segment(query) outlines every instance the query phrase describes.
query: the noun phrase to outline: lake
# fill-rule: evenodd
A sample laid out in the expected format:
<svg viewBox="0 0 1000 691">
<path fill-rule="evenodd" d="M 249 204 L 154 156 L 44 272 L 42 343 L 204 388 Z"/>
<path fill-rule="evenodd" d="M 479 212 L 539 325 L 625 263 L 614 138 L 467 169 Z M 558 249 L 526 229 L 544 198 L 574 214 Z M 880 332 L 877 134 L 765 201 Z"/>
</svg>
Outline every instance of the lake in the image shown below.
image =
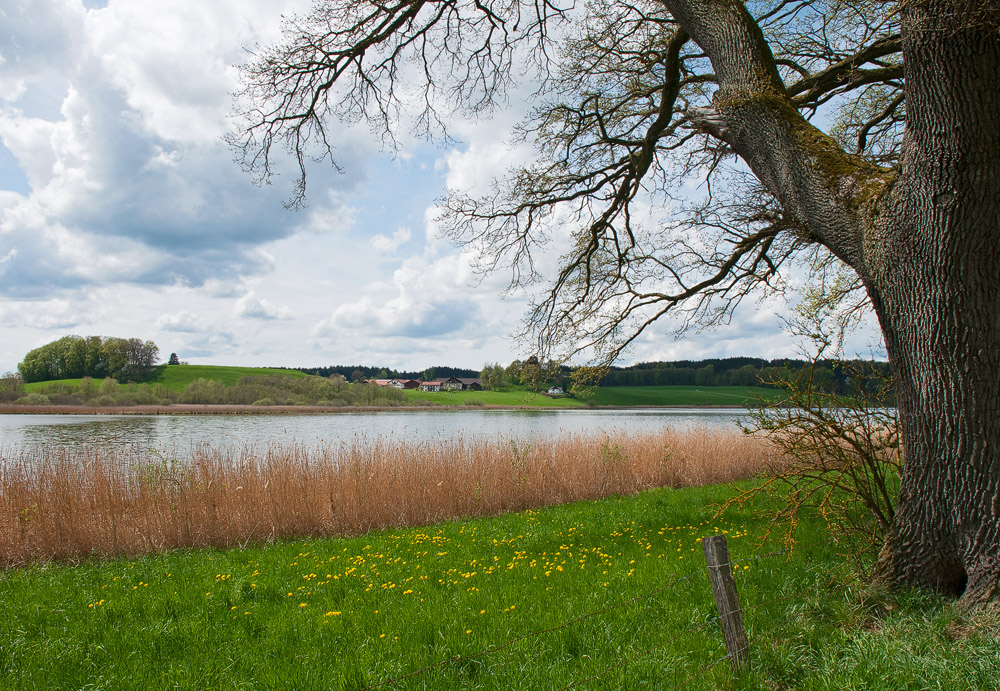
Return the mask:
<svg viewBox="0 0 1000 691">
<path fill-rule="evenodd" d="M 232 446 L 295 443 L 313 447 L 359 439 L 387 438 L 418 441 L 481 437 L 524 440 L 568 433 L 598 434 L 608 432 L 646 433 L 661 430 L 666 427 L 681 429 L 697 426 L 734 428 L 746 411 L 741 409 L 668 409 L 586 410 L 453 410 L 349 412 L 331 414 L 189 415 L 0 415 L 0 451 L 36 447 L 68 446 L 84 444 L 134 446 L 181 453 L 197 445 Z"/>
</svg>

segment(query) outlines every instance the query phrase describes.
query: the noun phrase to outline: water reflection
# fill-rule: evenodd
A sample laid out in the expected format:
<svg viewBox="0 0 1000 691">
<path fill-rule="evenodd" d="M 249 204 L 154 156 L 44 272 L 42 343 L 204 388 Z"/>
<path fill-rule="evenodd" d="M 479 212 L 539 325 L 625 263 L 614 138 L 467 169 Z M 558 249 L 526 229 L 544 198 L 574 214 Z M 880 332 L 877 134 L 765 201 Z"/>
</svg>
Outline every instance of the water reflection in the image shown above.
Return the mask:
<svg viewBox="0 0 1000 691">
<path fill-rule="evenodd" d="M 734 427 L 746 411 L 738 409 L 644 409 L 640 410 L 567 410 L 553 411 L 493 410 L 352 412 L 335 414 L 263 415 L 0 415 L 0 449 L 39 447 L 67 447 L 80 444 L 145 447 L 183 453 L 197 445 L 224 446 L 261 445 L 296 443 L 315 447 L 346 442 L 362 437 L 369 439 L 381 437 L 418 441 L 481 437 L 525 440 L 568 433 L 596 434 L 619 431 L 638 433 L 657 431 L 666 428 L 683 429 L 694 425 Z"/>
<path fill-rule="evenodd" d="M 68 446 L 80 444 L 109 445 L 154 445 L 159 438 L 159 426 L 154 417 L 142 416 L 121 416 L 112 421 L 102 416 L 87 417 L 89 419 L 77 419 L 52 421 L 48 420 L 35 421 L 20 428 L 14 426 L 12 431 L 21 438 L 12 441 L 16 445 L 45 445 Z M 6 433 L 10 428 L 3 426 L 0 433 Z M 5 445 L 12 442 L 3 435 Z"/>
</svg>

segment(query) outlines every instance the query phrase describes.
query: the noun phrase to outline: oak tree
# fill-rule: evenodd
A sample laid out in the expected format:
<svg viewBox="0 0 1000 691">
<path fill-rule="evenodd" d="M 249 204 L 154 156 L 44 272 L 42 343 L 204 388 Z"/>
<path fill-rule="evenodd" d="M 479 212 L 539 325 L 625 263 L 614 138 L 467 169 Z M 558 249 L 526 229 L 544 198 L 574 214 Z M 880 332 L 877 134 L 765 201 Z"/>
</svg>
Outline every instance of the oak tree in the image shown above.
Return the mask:
<svg viewBox="0 0 1000 691">
<path fill-rule="evenodd" d="M 889 584 L 929 586 L 975 605 L 998 600 L 1000 588 L 1000 147 L 1000 0 L 592 0 L 582 7 L 569 0 L 326 0 L 287 22 L 282 43 L 259 51 L 245 67 L 235 143 L 247 168 L 266 180 L 281 149 L 292 153 L 302 172 L 292 203 L 302 201 L 309 156 L 334 158 L 331 121 L 366 121 L 391 136 L 405 112 L 424 133 L 444 134 L 455 108 L 474 115 L 504 106 L 513 86 L 537 79 L 534 109 L 520 131 L 538 152 L 537 161 L 498 180 L 493 193 L 478 197 L 454 193 L 445 204 L 451 235 L 479 250 L 484 268 L 509 267 L 516 285 L 536 281 L 536 254 L 568 226 L 572 237 L 561 240 L 562 264 L 527 316 L 543 358 L 555 344 L 610 360 L 662 314 L 683 313 L 690 324 L 724 321 L 743 297 L 782 289 L 782 277 L 795 262 L 807 262 L 824 296 L 852 309 L 869 304 L 880 324 L 895 383 L 905 457 L 897 511 L 876 571 Z M 687 200 L 681 192 L 688 179 L 702 182 L 701 192 Z"/>
</svg>

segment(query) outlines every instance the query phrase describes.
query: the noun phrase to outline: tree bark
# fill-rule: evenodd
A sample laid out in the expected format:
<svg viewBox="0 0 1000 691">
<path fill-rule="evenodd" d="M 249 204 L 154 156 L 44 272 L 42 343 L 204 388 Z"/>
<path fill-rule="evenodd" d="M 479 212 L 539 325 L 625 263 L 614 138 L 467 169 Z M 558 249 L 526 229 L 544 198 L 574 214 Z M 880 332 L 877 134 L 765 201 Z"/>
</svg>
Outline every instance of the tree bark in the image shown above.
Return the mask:
<svg viewBox="0 0 1000 691">
<path fill-rule="evenodd" d="M 899 175 L 870 166 L 844 152 L 791 108 L 767 45 L 742 3 L 735 0 L 663 0 L 675 18 L 708 55 L 718 78 L 715 131 L 730 144 L 790 215 L 805 227 L 809 235 L 854 268 L 865 283 L 879 319 L 895 379 L 905 457 L 896 520 L 880 556 L 875 577 L 896 586 L 927 586 L 958 597 L 971 606 L 1000 601 L 1000 31 L 1000 0 L 912 0 L 903 5 L 902 26 L 907 120 Z"/>
<path fill-rule="evenodd" d="M 1000 36 L 997 29 L 997 2 L 978 5 L 978 12 L 961 13 L 963 2 L 915 3 L 904 14 L 907 119 L 902 172 L 866 243 L 866 266 L 869 288 L 883 331 L 894 375 L 905 453 L 904 468 L 895 524 L 881 554 L 876 576 L 889 584 L 927 586 L 961 597 L 970 606 L 997 601 L 1000 588 L 1000 212 Z"/>
</svg>

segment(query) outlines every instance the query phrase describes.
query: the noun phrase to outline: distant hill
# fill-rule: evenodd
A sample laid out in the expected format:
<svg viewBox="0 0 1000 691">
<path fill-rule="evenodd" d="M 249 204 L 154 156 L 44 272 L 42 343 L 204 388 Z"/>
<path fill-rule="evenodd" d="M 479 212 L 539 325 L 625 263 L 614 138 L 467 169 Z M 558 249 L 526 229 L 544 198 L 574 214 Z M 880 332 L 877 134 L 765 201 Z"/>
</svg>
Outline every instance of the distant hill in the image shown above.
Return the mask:
<svg viewBox="0 0 1000 691">
<path fill-rule="evenodd" d="M 301 377 L 306 375 L 298 371 L 275 368 L 243 367 L 204 365 L 159 365 L 148 382 L 161 385 L 171 390 L 182 392 L 189 383 L 198 379 L 219 381 L 228 386 L 234 384 L 244 376 L 275 374 L 285 374 L 290 376 Z"/>
<path fill-rule="evenodd" d="M 240 367 L 203 365 L 160 365 L 155 367 L 146 383 L 159 384 L 172 391 L 180 393 L 192 382 L 198 379 L 204 379 L 210 381 L 219 381 L 228 386 L 234 384 L 241 378 L 245 376 L 273 374 L 284 374 L 296 377 L 307 376 L 300 371 L 274 368 Z M 25 384 L 25 391 L 29 393 L 46 387 L 52 381 L 43 381 Z M 69 386 L 78 386 L 82 379 L 59 380 Z"/>
</svg>

